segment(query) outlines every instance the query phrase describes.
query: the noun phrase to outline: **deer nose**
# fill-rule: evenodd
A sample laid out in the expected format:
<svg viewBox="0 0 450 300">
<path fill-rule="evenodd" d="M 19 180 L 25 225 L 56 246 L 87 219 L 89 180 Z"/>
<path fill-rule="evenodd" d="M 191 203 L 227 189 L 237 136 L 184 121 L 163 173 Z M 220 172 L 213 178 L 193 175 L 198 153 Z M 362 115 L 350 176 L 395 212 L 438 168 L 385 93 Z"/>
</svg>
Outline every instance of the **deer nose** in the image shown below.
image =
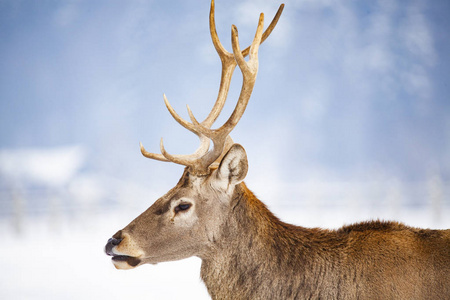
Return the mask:
<svg viewBox="0 0 450 300">
<path fill-rule="evenodd" d="M 116 255 L 112 252 L 112 250 L 115 246 L 119 245 L 122 240 L 123 239 L 110 238 L 107 243 L 105 247 L 105 253 L 108 255 L 112 256 Z"/>
</svg>

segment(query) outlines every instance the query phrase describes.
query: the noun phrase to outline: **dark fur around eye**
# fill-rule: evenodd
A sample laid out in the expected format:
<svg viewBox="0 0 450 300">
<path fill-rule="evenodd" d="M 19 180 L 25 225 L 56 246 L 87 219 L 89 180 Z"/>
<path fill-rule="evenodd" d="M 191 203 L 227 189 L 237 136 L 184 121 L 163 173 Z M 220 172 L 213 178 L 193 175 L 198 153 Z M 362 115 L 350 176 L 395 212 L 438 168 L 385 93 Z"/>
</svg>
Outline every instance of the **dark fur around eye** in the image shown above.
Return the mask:
<svg viewBox="0 0 450 300">
<path fill-rule="evenodd" d="M 191 204 L 185 203 L 184 204 L 180 204 L 177 206 L 176 206 L 174 210 L 175 210 L 175 213 L 177 213 L 181 211 L 185 211 L 189 209 L 191 206 Z"/>
</svg>

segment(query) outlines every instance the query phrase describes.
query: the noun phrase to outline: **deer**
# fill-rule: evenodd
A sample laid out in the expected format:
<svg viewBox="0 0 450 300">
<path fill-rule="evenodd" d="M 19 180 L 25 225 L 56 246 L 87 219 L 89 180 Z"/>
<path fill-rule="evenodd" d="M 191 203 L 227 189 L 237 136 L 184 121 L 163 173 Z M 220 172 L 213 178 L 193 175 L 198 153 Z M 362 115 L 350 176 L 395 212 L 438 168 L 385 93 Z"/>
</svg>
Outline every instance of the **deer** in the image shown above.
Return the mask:
<svg viewBox="0 0 450 300">
<path fill-rule="evenodd" d="M 171 116 L 182 126 L 197 136 L 200 144 L 194 154 L 174 155 L 167 152 L 161 138 L 159 154 L 148 152 L 140 142 L 141 154 L 150 159 L 184 165 L 184 171 L 178 183 L 146 210 L 108 240 L 105 249 L 116 269 L 132 269 L 142 265 L 179 260 L 194 256 L 201 258 L 200 275 L 212 299 L 450 299 L 450 230 L 435 230 L 410 227 L 399 222 L 374 220 L 344 226 L 338 229 L 309 228 L 287 224 L 275 216 L 244 183 L 248 170 L 247 154 L 243 146 L 232 141 L 230 134 L 242 117 L 253 90 L 258 70 L 258 47 L 273 31 L 284 8 L 283 3 L 264 33 L 264 14 L 260 15 L 255 36 L 250 46 L 241 51 L 236 25 L 231 25 L 232 52 L 228 52 L 221 44 L 216 30 L 214 0 L 212 0 L 209 17 L 211 39 L 222 63 L 222 70 L 218 96 L 208 116 L 201 123 L 197 120 L 188 105 L 189 122 L 179 116 L 164 95 L 164 102 Z M 237 65 L 242 73 L 243 83 L 235 108 L 227 120 L 218 129 L 211 129 L 224 107 L 233 73 Z"/>
</svg>

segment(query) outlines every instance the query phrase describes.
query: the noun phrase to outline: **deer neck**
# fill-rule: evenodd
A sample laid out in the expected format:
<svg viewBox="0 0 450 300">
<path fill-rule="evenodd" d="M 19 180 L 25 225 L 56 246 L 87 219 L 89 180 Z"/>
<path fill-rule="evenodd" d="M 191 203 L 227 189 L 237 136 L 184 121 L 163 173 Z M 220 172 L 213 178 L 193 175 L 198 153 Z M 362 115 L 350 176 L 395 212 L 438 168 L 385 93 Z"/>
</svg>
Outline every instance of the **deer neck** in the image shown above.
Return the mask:
<svg viewBox="0 0 450 300">
<path fill-rule="evenodd" d="M 202 258 L 201 276 L 213 298 L 224 299 L 231 298 L 230 290 L 241 298 L 249 297 L 257 292 L 251 289 L 264 289 L 264 280 L 270 280 L 275 273 L 288 272 L 289 268 L 299 270 L 298 263 L 304 259 L 299 259 L 302 254 L 298 247 L 301 242 L 298 238 L 298 231 L 307 231 L 307 229 L 299 227 L 291 228 L 273 215 L 267 208 L 242 182 L 236 189 L 234 195 L 228 223 L 224 225 L 222 233 L 208 254 Z M 271 285 L 267 283 L 266 288 Z M 294 261 L 296 266 L 292 265 Z"/>
</svg>

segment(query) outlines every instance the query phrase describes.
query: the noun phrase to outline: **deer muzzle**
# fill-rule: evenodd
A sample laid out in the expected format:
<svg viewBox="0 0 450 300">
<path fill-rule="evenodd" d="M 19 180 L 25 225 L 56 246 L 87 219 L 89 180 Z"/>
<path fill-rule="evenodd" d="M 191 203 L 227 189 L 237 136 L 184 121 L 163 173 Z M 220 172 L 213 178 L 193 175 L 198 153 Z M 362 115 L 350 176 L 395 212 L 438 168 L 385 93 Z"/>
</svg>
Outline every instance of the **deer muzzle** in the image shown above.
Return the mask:
<svg viewBox="0 0 450 300">
<path fill-rule="evenodd" d="M 143 257 L 143 252 L 133 241 L 128 234 L 125 234 L 120 231 L 113 236 L 113 237 L 109 239 L 105 247 L 105 253 L 110 256 L 112 256 L 112 262 L 117 269 L 131 269 L 135 267 L 141 263 L 140 257 Z"/>
</svg>

